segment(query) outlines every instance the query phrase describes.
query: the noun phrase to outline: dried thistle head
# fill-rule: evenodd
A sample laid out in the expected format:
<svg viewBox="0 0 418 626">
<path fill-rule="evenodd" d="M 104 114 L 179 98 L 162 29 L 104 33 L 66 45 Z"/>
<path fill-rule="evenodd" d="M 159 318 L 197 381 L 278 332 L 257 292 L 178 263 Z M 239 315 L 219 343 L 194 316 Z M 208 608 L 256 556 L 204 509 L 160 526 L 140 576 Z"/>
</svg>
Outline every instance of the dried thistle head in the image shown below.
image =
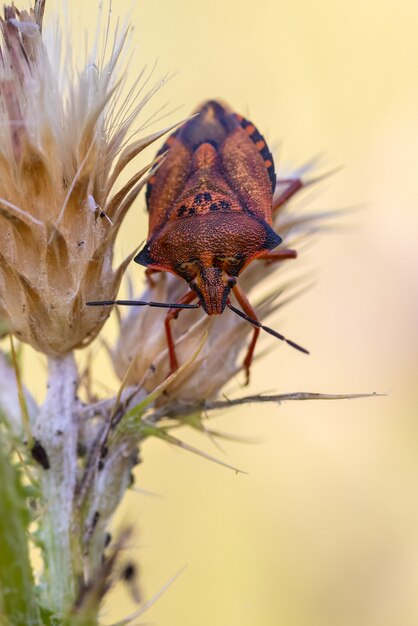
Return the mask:
<svg viewBox="0 0 418 626">
<path fill-rule="evenodd" d="M 117 76 L 128 34 L 127 30 L 115 36 L 108 59 L 92 59 L 81 72 L 69 67 L 70 59 L 65 57 L 61 68 L 58 58 L 50 58 L 42 34 L 43 0 L 36 0 L 34 11 L 20 11 L 13 6 L 6 6 L 0 23 L 0 318 L 6 322 L 9 331 L 38 350 L 51 355 L 60 355 L 88 344 L 98 333 L 108 315 L 105 309 L 85 307 L 85 300 L 114 298 L 130 255 L 116 270 L 112 269 L 113 245 L 123 218 L 145 181 L 146 168 L 131 178 L 122 188 L 115 190 L 119 178 L 128 163 L 159 134 L 129 143 L 128 134 L 137 115 L 156 87 L 138 101 L 138 79 L 125 100 L 120 100 L 125 76 Z"/>
</svg>

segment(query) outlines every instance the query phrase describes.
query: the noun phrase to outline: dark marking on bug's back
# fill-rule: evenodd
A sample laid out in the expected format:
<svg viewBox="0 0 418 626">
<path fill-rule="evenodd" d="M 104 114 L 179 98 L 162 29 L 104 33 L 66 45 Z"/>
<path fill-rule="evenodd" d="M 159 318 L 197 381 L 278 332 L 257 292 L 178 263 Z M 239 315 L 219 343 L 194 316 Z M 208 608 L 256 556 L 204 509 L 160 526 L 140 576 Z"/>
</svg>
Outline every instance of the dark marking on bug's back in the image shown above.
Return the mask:
<svg viewBox="0 0 418 626">
<path fill-rule="evenodd" d="M 250 121 L 235 113 L 234 117 L 249 137 L 254 143 L 262 158 L 266 167 L 270 180 L 272 188 L 272 192 L 274 193 L 276 185 L 276 178 L 273 157 L 262 134 L 258 130 Z"/>
<path fill-rule="evenodd" d="M 215 202 L 210 205 L 210 211 L 224 210 L 226 211 L 230 209 L 231 207 L 231 203 L 227 200 L 222 199 L 221 201 Z"/>
<path fill-rule="evenodd" d="M 260 151 L 260 153 L 262 157 L 265 161 L 270 160 L 271 160 L 271 154 L 266 144 Z"/>
<path fill-rule="evenodd" d="M 198 205 L 199 206 L 212 200 L 212 195 L 208 192 L 204 192 L 202 193 L 198 193 L 194 198 L 194 204 Z"/>
<path fill-rule="evenodd" d="M 254 130 L 251 134 L 251 138 L 254 143 L 256 144 L 262 141 L 262 142 L 266 143 L 264 142 L 264 138 L 261 134 L 256 127 L 253 126 Z"/>
<path fill-rule="evenodd" d="M 246 119 L 239 115 L 236 115 L 236 117 L 240 124 L 243 129 L 250 125 L 250 122 Z"/>
</svg>

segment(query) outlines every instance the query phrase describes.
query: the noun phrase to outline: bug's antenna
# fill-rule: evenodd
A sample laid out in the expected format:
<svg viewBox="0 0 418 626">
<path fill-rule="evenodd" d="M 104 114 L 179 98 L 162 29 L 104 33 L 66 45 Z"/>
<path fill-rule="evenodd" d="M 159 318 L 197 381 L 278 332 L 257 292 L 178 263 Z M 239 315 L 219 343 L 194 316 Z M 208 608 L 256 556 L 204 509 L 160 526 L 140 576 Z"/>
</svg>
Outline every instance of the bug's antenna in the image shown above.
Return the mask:
<svg viewBox="0 0 418 626">
<path fill-rule="evenodd" d="M 110 306 L 114 305 L 133 306 L 147 306 L 159 308 L 187 309 L 192 309 L 199 308 L 201 304 L 187 304 L 169 303 L 165 303 L 150 301 L 145 301 L 137 300 L 139 301 L 123 300 L 110 300 L 106 301 L 94 301 L 86 302 L 86 305 L 91 306 Z"/>
<path fill-rule="evenodd" d="M 309 351 L 304 348 L 276 331 L 262 324 L 257 320 L 250 317 L 245 313 L 228 302 L 226 306 L 236 314 L 251 324 L 261 329 L 275 337 L 285 342 L 292 347 L 306 354 L 309 354 Z"/>
</svg>

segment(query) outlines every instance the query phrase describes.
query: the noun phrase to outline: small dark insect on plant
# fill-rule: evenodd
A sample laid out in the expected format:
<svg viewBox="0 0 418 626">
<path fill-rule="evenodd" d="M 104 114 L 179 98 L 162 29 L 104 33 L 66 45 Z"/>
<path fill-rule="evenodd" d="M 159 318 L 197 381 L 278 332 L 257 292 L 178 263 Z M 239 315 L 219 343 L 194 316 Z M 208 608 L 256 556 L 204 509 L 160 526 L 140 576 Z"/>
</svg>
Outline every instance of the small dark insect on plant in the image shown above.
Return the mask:
<svg viewBox="0 0 418 626">
<path fill-rule="evenodd" d="M 238 275 L 254 260 L 275 261 L 296 257 L 296 251 L 287 249 L 274 250 L 283 240 L 273 229 L 273 211 L 272 204 L 276 181 L 273 158 L 265 141 L 254 125 L 219 102 L 209 101 L 201 106 L 194 117 L 185 123 L 170 136 L 156 156 L 167 154 L 161 165 L 149 181 L 146 196 L 149 218 L 149 232 L 147 242 L 134 260 L 147 268 L 146 275 L 151 285 L 153 272 L 168 271 L 185 280 L 190 288 L 177 303 L 166 303 L 118 300 L 86 303 L 90 305 L 131 305 L 169 308 L 165 321 L 165 327 L 170 359 L 170 373 L 179 368 L 170 326 L 171 320 L 177 317 L 181 309 L 202 307 L 208 315 L 220 315 L 226 307 L 256 327 L 243 364 L 248 382 L 251 363 L 260 328 L 302 352 L 309 353 L 305 349 L 276 331 L 261 324 L 253 307 L 237 283 Z M 235 307 L 230 300 L 231 290 L 242 310 Z"/>
</svg>

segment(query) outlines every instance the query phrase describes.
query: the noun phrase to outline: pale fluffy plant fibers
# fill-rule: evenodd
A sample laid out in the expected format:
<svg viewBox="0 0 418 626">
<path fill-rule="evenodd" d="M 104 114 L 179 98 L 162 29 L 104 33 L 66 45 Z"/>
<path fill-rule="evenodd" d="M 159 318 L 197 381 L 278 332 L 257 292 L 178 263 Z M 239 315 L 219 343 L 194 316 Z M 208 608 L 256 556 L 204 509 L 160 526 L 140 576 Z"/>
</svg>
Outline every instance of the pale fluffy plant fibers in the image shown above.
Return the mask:
<svg viewBox="0 0 418 626">
<path fill-rule="evenodd" d="M 98 625 L 102 599 L 118 576 L 121 553 L 128 554 L 129 530 L 122 530 L 109 546 L 106 535 L 113 515 L 131 482 L 131 472 L 139 460 L 139 445 L 153 436 L 211 459 L 172 435 L 171 428 L 187 423 L 204 432 L 202 417 L 212 410 L 242 403 L 327 398 L 320 394 L 289 394 L 240 398 L 230 401 L 216 400 L 223 386 L 242 369 L 242 354 L 254 329 L 229 311 L 213 320 L 200 311 L 183 311 L 172 324 L 181 369 L 167 378 L 169 367 L 162 309 L 133 310 L 122 319 L 116 347 L 109 352 L 122 385 L 114 396 L 102 398 L 86 384 L 80 400 L 81 382 L 91 378 L 94 363 L 81 375 L 72 350 L 86 347 L 97 335 L 109 313 L 108 307 L 86 307 L 86 300 L 114 300 L 132 252 L 117 269 L 112 269 L 113 247 L 122 221 L 147 179 L 148 165 L 126 182 L 120 181 L 126 167 L 142 150 L 168 130 L 137 138 L 140 112 L 161 83 L 141 94 L 142 75 L 126 87 L 127 26 L 113 36 L 107 25 L 104 48 L 97 44 L 83 69 L 74 68 L 69 50 L 60 50 L 58 36 L 52 49 L 44 43 L 42 27 L 45 0 L 37 0 L 32 11 L 6 6 L 0 25 L 0 334 L 10 334 L 48 356 L 48 386 L 41 405 L 26 391 L 13 342 L 0 353 L 0 467 L 8 467 L 2 452 L 7 451 L 10 478 L 0 486 L 0 622 L 7 624 Z M 314 230 L 318 215 L 294 217 L 286 200 L 313 180 L 300 171 L 279 180 L 274 200 L 276 227 L 289 247 L 297 245 L 299 238 Z M 265 295 L 253 300 L 261 319 L 274 313 L 290 297 L 280 284 L 267 294 L 264 282 L 279 265 L 254 261 L 239 279 L 246 293 L 260 286 Z M 172 276 L 160 274 L 142 297 L 156 301 L 176 301 L 185 291 L 185 283 Z M 44 565 L 35 578 L 28 557 L 28 547 L 36 542 Z M 15 579 L 10 564 L 22 564 Z M 127 624 L 138 616 L 140 612 L 118 623 Z"/>
<path fill-rule="evenodd" d="M 144 183 L 146 170 L 140 171 L 119 189 L 118 182 L 121 174 L 132 159 L 156 138 L 158 134 L 126 144 L 133 123 L 154 90 L 139 99 L 135 99 L 138 82 L 125 100 L 121 99 L 122 82 L 119 68 L 128 31 L 123 32 L 107 45 L 114 46 L 109 59 L 88 62 L 85 68 L 77 73 L 68 69 L 69 59 L 50 58 L 41 35 L 42 3 L 38 1 L 35 11 L 19 11 L 14 7 L 5 7 L 5 17 L 1 21 L 0 94 L 0 314 L 11 332 L 43 353 L 61 355 L 88 344 L 96 336 L 108 315 L 106 309 L 85 307 L 85 300 L 114 298 L 131 255 L 116 269 L 112 269 L 113 247 L 122 220 Z"/>
</svg>

